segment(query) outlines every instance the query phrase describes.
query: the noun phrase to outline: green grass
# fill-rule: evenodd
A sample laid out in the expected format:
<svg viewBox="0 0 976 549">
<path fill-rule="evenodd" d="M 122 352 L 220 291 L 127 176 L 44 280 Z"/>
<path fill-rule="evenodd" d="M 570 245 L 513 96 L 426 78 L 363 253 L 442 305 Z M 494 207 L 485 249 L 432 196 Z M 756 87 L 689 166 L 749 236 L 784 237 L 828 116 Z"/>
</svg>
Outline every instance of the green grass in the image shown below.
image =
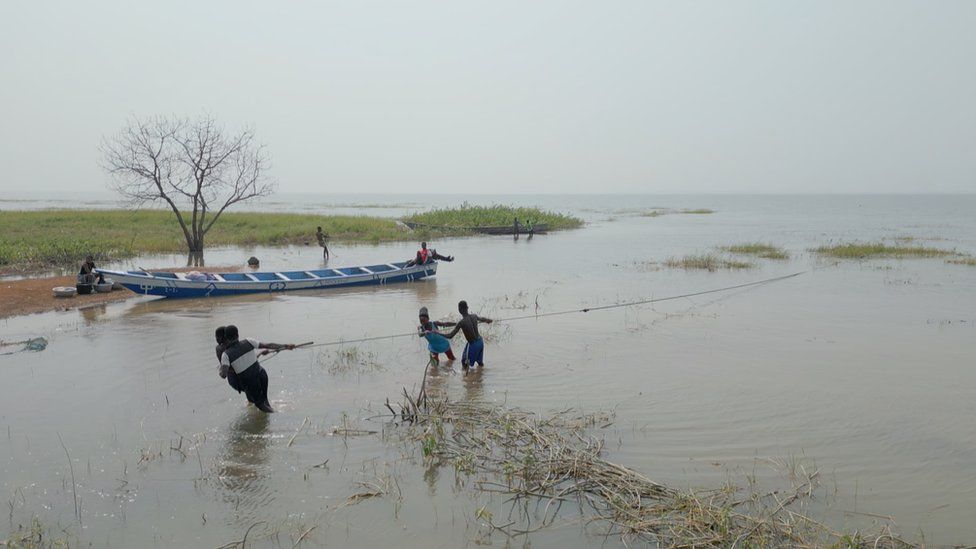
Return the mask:
<svg viewBox="0 0 976 549">
<path fill-rule="evenodd" d="M 747 269 L 755 267 L 755 263 L 727 259 L 714 254 L 699 254 L 685 256 L 681 258 L 670 258 L 664 262 L 664 266 L 672 268 L 679 268 L 691 270 L 696 269 L 707 270 L 711 272 L 721 269 Z"/>
<path fill-rule="evenodd" d="M 712 214 L 716 211 L 707 208 L 685 209 L 676 210 L 668 208 L 653 208 L 653 209 L 639 213 L 640 217 L 656 217 L 673 214 Z"/>
<path fill-rule="evenodd" d="M 44 210 L 40 211 L 4 211 L 0 217 L 0 270 L 22 270 L 78 264 L 86 254 L 92 254 L 96 260 L 120 259 L 144 253 L 186 252 L 186 243 L 172 212 L 159 210 L 120 211 Z M 208 234 L 205 243 L 207 247 L 234 245 L 278 245 L 316 243 L 315 231 L 321 225 L 334 241 L 373 242 L 416 239 L 418 235 L 403 229 L 392 219 L 363 216 L 323 216 L 302 214 L 254 213 L 229 212 L 224 214 Z"/>
<path fill-rule="evenodd" d="M 953 259 L 947 260 L 948 263 L 969 266 L 976 267 L 976 258 L 972 257 L 963 257 L 965 258 Z"/>
<path fill-rule="evenodd" d="M 923 258 L 942 257 L 958 255 L 955 251 L 919 246 L 909 246 L 889 245 L 882 242 L 853 242 L 815 248 L 814 252 L 822 256 L 840 259 L 894 258 Z"/>
<path fill-rule="evenodd" d="M 749 243 L 730 246 L 722 249 L 735 254 L 752 255 L 760 258 L 769 259 L 785 260 L 789 258 L 789 254 L 784 249 L 768 244 L 756 242 L 757 243 Z"/>
<path fill-rule="evenodd" d="M 534 225 L 545 224 L 551 230 L 578 228 L 584 224 L 582 220 L 576 217 L 532 207 L 517 207 L 501 205 L 487 206 L 474 206 L 466 203 L 455 208 L 436 209 L 406 217 L 405 221 L 419 223 L 435 227 L 447 227 L 458 228 L 482 226 L 503 226 L 512 225 L 516 216 L 522 224 L 530 220 Z"/>
</svg>

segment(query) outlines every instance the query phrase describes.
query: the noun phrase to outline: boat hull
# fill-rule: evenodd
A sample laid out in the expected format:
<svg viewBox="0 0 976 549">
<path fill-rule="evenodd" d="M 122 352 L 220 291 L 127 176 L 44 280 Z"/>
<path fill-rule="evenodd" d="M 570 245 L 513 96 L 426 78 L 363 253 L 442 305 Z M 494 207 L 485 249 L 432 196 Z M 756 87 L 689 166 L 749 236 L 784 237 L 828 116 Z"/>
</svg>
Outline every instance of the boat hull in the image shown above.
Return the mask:
<svg viewBox="0 0 976 549">
<path fill-rule="evenodd" d="M 173 298 L 188 298 L 211 297 L 304 290 L 327 289 L 374 285 L 382 285 L 415 281 L 434 276 L 437 269 L 437 262 L 432 262 L 424 265 L 407 267 L 402 264 L 390 264 L 338 269 L 320 269 L 305 271 L 246 273 L 217 273 L 218 280 L 188 280 L 172 273 L 157 272 L 97 270 L 110 277 L 135 293 Z M 226 276 L 245 280 L 225 280 Z M 379 266 L 387 270 L 378 271 Z M 299 276 L 305 277 L 298 279 L 291 278 Z"/>
</svg>

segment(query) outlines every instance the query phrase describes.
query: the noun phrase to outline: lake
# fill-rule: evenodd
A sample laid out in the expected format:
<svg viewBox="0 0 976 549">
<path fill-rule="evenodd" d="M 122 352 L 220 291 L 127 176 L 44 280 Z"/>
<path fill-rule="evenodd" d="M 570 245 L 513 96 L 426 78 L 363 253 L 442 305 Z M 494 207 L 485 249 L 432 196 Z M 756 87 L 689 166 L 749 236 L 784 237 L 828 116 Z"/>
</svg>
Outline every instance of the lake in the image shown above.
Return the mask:
<svg viewBox="0 0 976 549">
<path fill-rule="evenodd" d="M 893 517 L 901 534 L 933 544 L 976 544 L 976 398 L 976 269 L 935 258 L 840 261 L 818 258 L 810 248 L 845 241 L 908 242 L 976 255 L 976 195 L 624 196 L 278 195 L 252 210 L 395 216 L 461 202 L 527 204 L 577 215 L 588 222 L 582 229 L 524 238 L 468 237 L 431 242 L 440 253 L 455 255 L 432 280 L 396 286 L 196 300 L 137 299 L 95 308 L 0 320 L 0 340 L 44 336 L 51 342 L 45 351 L 0 356 L 0 484 L 11 518 L 0 523 L 0 539 L 32 518 L 94 546 L 219 546 L 240 539 L 252 525 L 253 546 L 289 546 L 311 527 L 304 542 L 344 546 L 453 547 L 488 543 L 538 547 L 623 545 L 572 519 L 513 540 L 483 530 L 478 509 L 507 515 L 505 500 L 456 483 L 453 466 L 426 462 L 417 445 L 400 441 L 383 403 L 420 386 L 428 356 L 420 338 L 396 338 L 281 353 L 266 363 L 275 415 L 256 413 L 216 375 L 213 329 L 235 323 L 246 336 L 273 342 L 327 342 L 410 332 L 423 305 L 435 319 L 451 316 L 462 298 L 480 315 L 503 318 L 686 294 L 800 272 L 795 278 L 743 289 L 645 305 L 486 325 L 486 367 L 467 373 L 443 363 L 428 376 L 428 391 L 457 400 L 486 400 L 543 414 L 566 409 L 614 413 L 613 424 L 602 430 L 606 457 L 674 488 L 714 488 L 751 477 L 776 486 L 786 463 L 821 472 L 814 514 L 837 528 L 873 526 L 881 515 Z M 665 268 L 665 260 L 757 240 L 789 250 L 789 261 L 754 259 L 756 268 L 709 272 Z M 321 267 L 321 248 L 311 245 L 280 248 L 212 249 L 205 254 L 208 265 L 236 265 L 256 254 L 265 270 Z M 331 267 L 409 259 L 418 244 L 335 245 Z M 0 210 L 48 207 L 113 207 L 110 195 L 4 197 Z M 179 266 L 185 256 L 142 256 L 103 268 Z M 397 487 L 386 495 L 350 501 L 350 497 L 381 481 Z M 715 210 L 710 214 L 639 215 L 654 208 Z M 333 436 L 335 427 L 377 432 L 355 436 Z"/>
</svg>

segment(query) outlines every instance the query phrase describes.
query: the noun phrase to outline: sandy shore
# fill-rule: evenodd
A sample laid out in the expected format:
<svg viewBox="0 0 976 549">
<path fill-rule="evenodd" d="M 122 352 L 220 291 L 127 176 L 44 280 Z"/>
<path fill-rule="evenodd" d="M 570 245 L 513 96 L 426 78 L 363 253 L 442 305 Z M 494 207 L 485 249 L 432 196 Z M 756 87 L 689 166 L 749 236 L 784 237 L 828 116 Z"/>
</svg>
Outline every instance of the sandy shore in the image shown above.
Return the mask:
<svg viewBox="0 0 976 549">
<path fill-rule="evenodd" d="M 82 308 L 88 306 L 121 301 L 139 296 L 126 289 L 117 290 L 107 293 L 96 293 L 68 298 L 53 297 L 52 288 L 59 286 L 76 286 L 76 275 L 65 276 L 23 279 L 0 282 L 0 318 L 4 318 L 51 311 L 59 311 Z M 218 270 L 222 272 L 234 272 L 242 269 L 237 266 L 230 267 L 210 267 L 206 270 Z M 198 267 L 189 268 L 153 269 L 158 271 L 181 272 L 202 269 Z"/>
</svg>

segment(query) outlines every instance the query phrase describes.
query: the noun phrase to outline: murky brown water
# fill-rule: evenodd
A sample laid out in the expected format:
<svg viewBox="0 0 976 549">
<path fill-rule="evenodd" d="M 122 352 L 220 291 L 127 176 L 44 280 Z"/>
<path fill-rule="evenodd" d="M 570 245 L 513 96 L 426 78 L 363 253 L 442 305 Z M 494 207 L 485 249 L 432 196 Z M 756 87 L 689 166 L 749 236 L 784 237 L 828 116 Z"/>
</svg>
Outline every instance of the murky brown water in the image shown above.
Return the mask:
<svg viewBox="0 0 976 549">
<path fill-rule="evenodd" d="M 52 341 L 45 352 L 0 357 L 0 491 L 10 513 L 0 523 L 0 538 L 33 516 L 95 546 L 217 546 L 239 539 L 250 525 L 256 544 L 289 546 L 307 529 L 310 543 L 350 546 L 457 547 L 488 540 L 475 515 L 481 505 L 506 513 L 504 502 L 455 485 L 453 468 L 425 467 L 418 450 L 400 443 L 382 418 L 384 400 L 419 384 L 427 356 L 422 341 L 402 338 L 355 345 L 356 359 L 337 366 L 337 348 L 293 351 L 266 362 L 277 415 L 257 414 L 216 375 L 211 331 L 219 324 L 236 323 L 244 335 L 275 342 L 326 341 L 411 331 L 419 306 L 427 306 L 435 317 L 453 313 L 458 299 L 467 299 L 475 312 L 504 317 L 554 310 L 710 289 L 808 269 L 804 276 L 757 288 L 633 308 L 516 322 L 490 328 L 485 370 L 465 377 L 458 367 L 433 371 L 429 385 L 457 399 L 489 399 L 541 412 L 572 407 L 585 411 L 615 410 L 615 426 L 606 430 L 608 457 L 667 485 L 709 487 L 754 471 L 764 478 L 778 476 L 767 461 L 796 459 L 821 470 L 831 509 L 826 515 L 837 528 L 866 519 L 847 510 L 893 516 L 904 534 L 923 532 L 928 543 L 974 543 L 976 528 L 971 519 L 976 503 L 976 270 L 932 259 L 834 264 L 810 257 L 804 250 L 829 240 L 905 235 L 947 239 L 923 243 L 976 252 L 971 197 L 925 207 L 816 208 L 800 201 L 758 206 L 719 199 L 645 206 L 714 207 L 719 213 L 642 218 L 617 212 L 632 204 L 577 208 L 594 222 L 585 229 L 531 239 L 477 238 L 438 242 L 436 247 L 459 258 L 441 267 L 436 280 L 392 287 L 187 301 L 144 300 L 87 310 L 9 319 L 0 324 L 1 339 L 43 334 Z M 708 273 L 650 269 L 636 264 L 756 239 L 786 245 L 795 256 L 788 262 L 759 261 L 759 269 Z M 334 266 L 410 257 L 413 245 L 338 247 Z M 532 547 L 583 546 L 604 542 L 571 522 L 528 537 Z M 315 248 L 254 249 L 268 268 L 317 265 L 321 258 Z M 356 482 L 395 478 L 403 498 L 380 497 L 345 506 L 347 497 L 363 490 Z M 341 424 L 379 431 L 375 436 L 330 437 L 328 433 Z M 58 433 L 70 453 L 81 520 L 75 518 L 69 467 Z M 223 250 L 207 256 L 213 264 L 236 260 L 244 251 Z M 175 258 L 139 258 L 162 265 Z M 489 541 L 505 545 L 497 532 Z"/>
</svg>

